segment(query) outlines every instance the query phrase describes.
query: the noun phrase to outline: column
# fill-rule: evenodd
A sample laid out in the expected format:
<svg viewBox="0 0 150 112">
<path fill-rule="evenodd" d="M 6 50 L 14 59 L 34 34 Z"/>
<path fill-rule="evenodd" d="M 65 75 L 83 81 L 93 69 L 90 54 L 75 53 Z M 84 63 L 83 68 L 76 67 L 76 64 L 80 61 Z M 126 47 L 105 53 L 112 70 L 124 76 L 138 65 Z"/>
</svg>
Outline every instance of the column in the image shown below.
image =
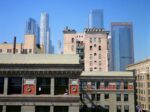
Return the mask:
<svg viewBox="0 0 150 112">
<path fill-rule="evenodd" d="M 4 105 L 2 111 L 2 112 L 6 112 L 6 105 Z"/>
<path fill-rule="evenodd" d="M 50 108 L 50 112 L 54 112 L 54 106 L 51 106 Z"/>
<path fill-rule="evenodd" d="M 51 87 L 50 91 L 51 95 L 54 95 L 54 79 L 55 81 L 54 77 L 51 77 Z"/>
<path fill-rule="evenodd" d="M 7 95 L 8 85 L 8 77 L 4 77 L 4 95 Z"/>
</svg>

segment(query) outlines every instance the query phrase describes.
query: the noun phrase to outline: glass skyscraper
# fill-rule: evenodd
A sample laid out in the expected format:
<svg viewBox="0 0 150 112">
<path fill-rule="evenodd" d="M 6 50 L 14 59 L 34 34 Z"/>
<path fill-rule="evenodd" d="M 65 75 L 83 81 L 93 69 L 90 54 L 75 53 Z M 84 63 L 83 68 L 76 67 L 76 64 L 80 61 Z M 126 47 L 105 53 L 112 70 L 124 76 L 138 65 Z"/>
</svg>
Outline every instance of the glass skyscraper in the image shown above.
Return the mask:
<svg viewBox="0 0 150 112">
<path fill-rule="evenodd" d="M 124 71 L 127 65 L 134 63 L 134 56 L 133 39 L 133 30 L 132 23 L 126 22 L 124 23 L 120 22 L 116 22 L 111 24 L 111 50 L 112 66 L 112 70 L 115 71 Z"/>
<path fill-rule="evenodd" d="M 103 10 L 99 9 L 95 9 L 91 11 L 89 15 L 89 28 L 103 28 Z"/>
<path fill-rule="evenodd" d="M 41 14 L 40 27 L 40 45 L 43 45 L 45 50 L 45 53 L 50 53 L 50 35 L 49 20 L 49 15 L 47 13 L 43 13 Z"/>
<path fill-rule="evenodd" d="M 36 44 L 39 44 L 39 40 L 40 42 L 39 37 L 39 27 L 35 20 L 33 18 L 29 18 L 27 22 L 26 21 L 26 25 L 25 34 L 32 34 L 36 36 Z"/>
</svg>

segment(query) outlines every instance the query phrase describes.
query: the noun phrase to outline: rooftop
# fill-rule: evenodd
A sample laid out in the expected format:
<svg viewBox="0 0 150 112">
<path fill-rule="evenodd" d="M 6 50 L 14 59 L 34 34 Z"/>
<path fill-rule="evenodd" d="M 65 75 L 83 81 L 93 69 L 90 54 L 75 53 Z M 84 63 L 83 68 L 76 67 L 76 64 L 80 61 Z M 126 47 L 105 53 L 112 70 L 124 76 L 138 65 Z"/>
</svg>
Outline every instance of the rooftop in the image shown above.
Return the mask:
<svg viewBox="0 0 150 112">
<path fill-rule="evenodd" d="M 68 54 L 59 55 L 55 54 L 0 54 L 0 64 L 79 64 L 79 57 L 78 55 Z"/>
<path fill-rule="evenodd" d="M 90 76 L 88 77 L 92 76 L 90 77 L 97 76 L 105 76 L 103 77 L 111 76 L 115 77 L 116 75 L 116 77 L 121 76 L 127 77 L 131 76 L 132 78 L 133 74 L 132 72 L 126 72 L 128 71 L 122 72 L 118 72 L 114 71 L 116 72 L 82 72 L 81 76 L 85 77 L 83 76 Z"/>
</svg>

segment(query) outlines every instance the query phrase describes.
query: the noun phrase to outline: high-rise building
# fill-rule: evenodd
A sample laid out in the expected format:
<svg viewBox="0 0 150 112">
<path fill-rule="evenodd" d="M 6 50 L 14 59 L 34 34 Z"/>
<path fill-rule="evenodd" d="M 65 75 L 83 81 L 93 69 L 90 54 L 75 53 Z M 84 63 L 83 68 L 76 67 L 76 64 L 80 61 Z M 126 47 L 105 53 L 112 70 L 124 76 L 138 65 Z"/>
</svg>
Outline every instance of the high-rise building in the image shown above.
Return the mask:
<svg viewBox="0 0 150 112">
<path fill-rule="evenodd" d="M 74 30 L 72 30 L 67 28 L 63 31 L 64 33 L 64 49 L 63 53 L 66 54 L 79 54 L 80 58 L 80 63 L 84 64 L 84 70 L 87 71 L 108 71 L 108 51 L 107 47 L 108 41 L 108 34 L 109 32 L 102 30 L 104 29 L 98 29 L 94 28 L 92 29 L 88 28 L 87 27 L 83 33 L 78 33 Z"/>
<path fill-rule="evenodd" d="M 38 24 L 36 22 L 33 18 L 29 18 L 27 22 L 26 21 L 26 25 L 25 34 L 28 35 L 35 35 L 36 37 L 36 44 L 39 44 L 40 40 L 39 39 L 39 33 L 40 33 Z"/>
<path fill-rule="evenodd" d="M 134 56 L 133 39 L 133 30 L 132 23 L 126 22 L 113 22 L 111 25 L 111 48 L 112 66 L 112 70 L 117 71 L 124 71 L 127 65 L 130 64 L 134 63 Z"/>
<path fill-rule="evenodd" d="M 47 13 L 43 13 L 41 14 L 40 27 L 40 45 L 43 45 L 45 50 L 45 53 L 50 53 L 50 45 L 51 47 L 50 43 L 51 45 L 50 41 L 51 43 L 50 39 L 50 35 L 49 20 L 49 15 Z"/>
<path fill-rule="evenodd" d="M 91 11 L 89 15 L 89 28 L 103 28 L 103 10 L 99 9 L 95 9 Z"/>
</svg>

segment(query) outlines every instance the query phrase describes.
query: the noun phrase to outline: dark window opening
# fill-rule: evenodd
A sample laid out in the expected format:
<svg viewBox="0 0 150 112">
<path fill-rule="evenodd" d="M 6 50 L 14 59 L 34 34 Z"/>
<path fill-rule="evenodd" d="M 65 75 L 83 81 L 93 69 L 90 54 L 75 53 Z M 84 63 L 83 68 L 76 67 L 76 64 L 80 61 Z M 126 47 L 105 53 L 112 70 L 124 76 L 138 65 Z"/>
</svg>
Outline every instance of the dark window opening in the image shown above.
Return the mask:
<svg viewBox="0 0 150 112">
<path fill-rule="evenodd" d="M 126 105 L 124 107 L 124 112 L 129 112 L 129 107 L 130 106 Z"/>
<path fill-rule="evenodd" d="M 116 97 L 116 101 L 121 101 L 121 94 L 117 94 Z"/>
<path fill-rule="evenodd" d="M 101 50 L 101 46 L 99 46 L 99 50 Z"/>
<path fill-rule="evenodd" d="M 92 97 L 92 101 L 96 100 L 95 99 L 95 94 L 92 94 L 91 97 Z"/>
<path fill-rule="evenodd" d="M 55 83 L 54 94 L 57 95 L 64 94 L 68 94 L 68 80 L 70 79 L 66 78 L 55 78 Z"/>
<path fill-rule="evenodd" d="M 105 99 L 109 99 L 109 94 L 105 94 L 104 97 Z"/>
<path fill-rule="evenodd" d="M 4 78 L 0 78 L 0 94 L 3 94 L 4 90 Z"/>
<path fill-rule="evenodd" d="M 121 112 L 121 105 L 118 105 L 117 108 L 117 112 Z"/>
<path fill-rule="evenodd" d="M 96 82 L 96 89 L 100 89 L 100 82 L 98 82 L 100 81 Z"/>
<path fill-rule="evenodd" d="M 0 106 L 0 112 L 2 112 L 3 108 L 3 106 Z"/>
<path fill-rule="evenodd" d="M 124 89 L 128 89 L 128 82 L 124 82 Z"/>
<path fill-rule="evenodd" d="M 124 101 L 128 101 L 128 94 L 124 94 Z"/>
<path fill-rule="evenodd" d="M 109 82 L 107 80 L 106 82 L 105 80 L 104 85 L 105 88 L 109 86 Z"/>
<path fill-rule="evenodd" d="M 54 112 L 68 112 L 68 106 L 54 106 Z"/>
<path fill-rule="evenodd" d="M 21 106 L 7 106 L 6 108 L 6 112 L 21 112 Z"/>
<path fill-rule="evenodd" d="M 120 82 L 116 82 L 116 89 L 121 89 L 121 83 Z"/>
<path fill-rule="evenodd" d="M 35 112 L 50 112 L 50 107 L 48 106 L 36 106 L 35 108 Z"/>
<path fill-rule="evenodd" d="M 90 50 L 92 50 L 92 46 L 90 46 Z"/>
<path fill-rule="evenodd" d="M 37 89 L 37 95 L 46 94 L 50 94 L 50 78 L 43 78 L 39 77 L 41 78 L 37 78 L 37 86 L 36 91 Z"/>
<path fill-rule="evenodd" d="M 72 43 L 74 43 L 74 38 L 72 38 Z"/>
<path fill-rule="evenodd" d="M 96 100 L 99 101 L 100 101 L 100 94 L 97 94 L 97 96 Z"/>
<path fill-rule="evenodd" d="M 11 77 L 13 78 L 8 78 L 8 94 L 21 94 L 22 90 L 22 78 L 20 77 Z"/>
<path fill-rule="evenodd" d="M 105 105 L 105 112 L 109 112 L 109 105 Z"/>
</svg>

